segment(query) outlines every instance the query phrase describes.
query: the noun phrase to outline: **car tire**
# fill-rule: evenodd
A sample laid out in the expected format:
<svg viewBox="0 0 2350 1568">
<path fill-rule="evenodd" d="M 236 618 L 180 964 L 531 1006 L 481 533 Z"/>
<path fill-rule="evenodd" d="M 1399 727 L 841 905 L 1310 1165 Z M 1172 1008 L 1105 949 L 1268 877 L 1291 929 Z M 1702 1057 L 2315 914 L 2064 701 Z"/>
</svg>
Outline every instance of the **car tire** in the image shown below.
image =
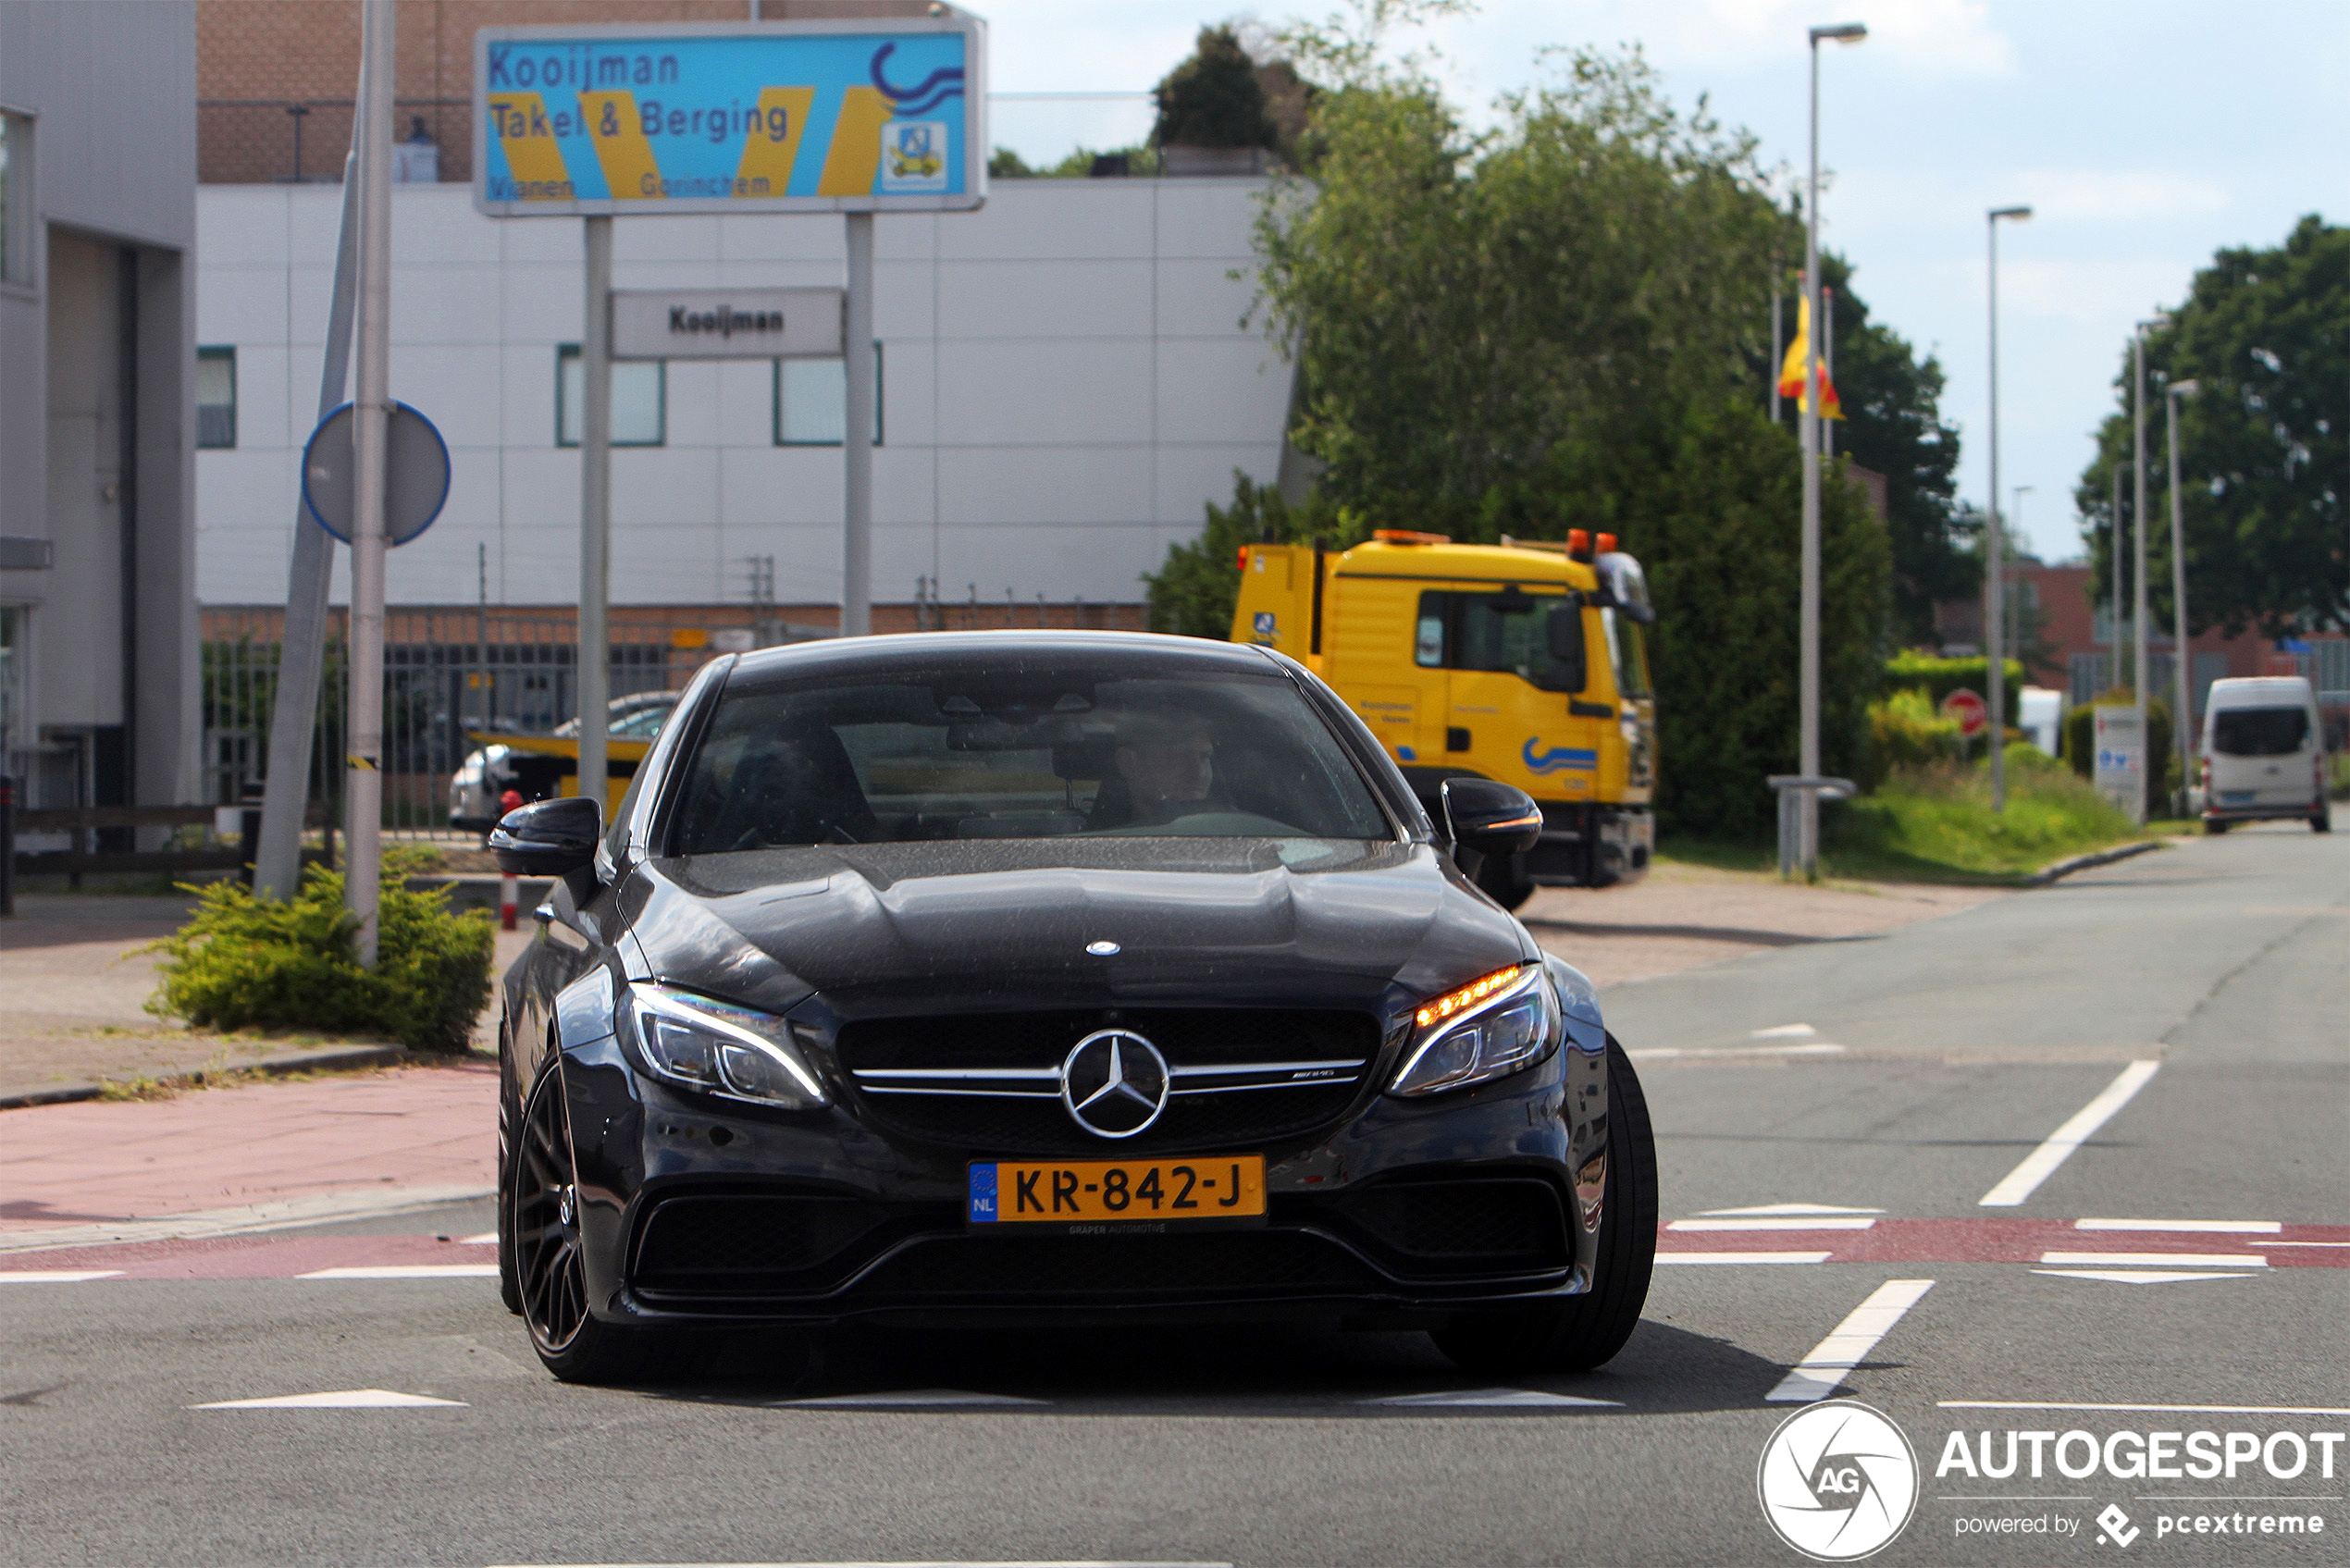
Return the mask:
<svg viewBox="0 0 2350 1568">
<path fill-rule="evenodd" d="M 1514 911 L 1527 902 L 1535 890 L 1535 884 L 1526 871 L 1524 854 L 1490 854 L 1485 856 L 1474 880 L 1477 885 L 1504 909 Z"/>
<path fill-rule="evenodd" d="M 2311 828 L 2314 833 L 2324 833 L 2331 832 L 2330 812 L 2321 806 L 2309 819 Z"/>
<path fill-rule="evenodd" d="M 1628 1058 L 1611 1034 L 1607 1043 L 1609 1083 L 1609 1165 L 1595 1278 L 1591 1290 L 1537 1307 L 1466 1314 L 1430 1334 L 1438 1349 L 1465 1371 L 1505 1374 L 1580 1372 L 1603 1364 L 1622 1349 L 1639 1321 L 1652 1273 L 1658 1217 L 1658 1175 L 1651 1126 L 1642 1090 Z"/>
<path fill-rule="evenodd" d="M 560 1380 L 585 1384 L 642 1385 L 692 1371 L 699 1344 L 683 1332 L 632 1328 L 603 1323 L 588 1310 L 576 1196 L 576 1178 L 559 1056 L 548 1061 L 526 1099 L 511 1160 L 510 1199 L 501 1208 L 515 1243 L 513 1257 L 522 1315 L 539 1361 Z"/>
<path fill-rule="evenodd" d="M 2204 825 L 2207 836 L 2218 836 L 2225 833 L 2230 825 L 2226 821 L 2207 820 Z"/>
<path fill-rule="evenodd" d="M 509 1312 L 519 1315 L 523 1310 L 516 1264 L 512 1212 L 515 1154 L 520 1112 L 512 1082 L 514 1060 L 502 1016 L 500 1030 L 501 1050 L 498 1130 L 498 1174 L 496 1216 L 497 1247 L 501 1299 Z"/>
</svg>

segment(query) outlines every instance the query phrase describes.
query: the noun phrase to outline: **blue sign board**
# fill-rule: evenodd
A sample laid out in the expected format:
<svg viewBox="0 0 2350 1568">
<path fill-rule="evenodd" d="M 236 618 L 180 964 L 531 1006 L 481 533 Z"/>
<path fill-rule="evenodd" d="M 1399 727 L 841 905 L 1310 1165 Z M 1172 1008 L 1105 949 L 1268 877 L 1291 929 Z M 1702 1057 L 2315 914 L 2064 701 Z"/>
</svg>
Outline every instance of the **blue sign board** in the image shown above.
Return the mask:
<svg viewBox="0 0 2350 1568">
<path fill-rule="evenodd" d="M 985 200 L 984 23 L 952 10 L 937 18 L 750 24 L 494 28 L 477 34 L 475 63 L 476 207 L 497 216 L 716 212 L 949 210 L 978 208 Z"/>
</svg>

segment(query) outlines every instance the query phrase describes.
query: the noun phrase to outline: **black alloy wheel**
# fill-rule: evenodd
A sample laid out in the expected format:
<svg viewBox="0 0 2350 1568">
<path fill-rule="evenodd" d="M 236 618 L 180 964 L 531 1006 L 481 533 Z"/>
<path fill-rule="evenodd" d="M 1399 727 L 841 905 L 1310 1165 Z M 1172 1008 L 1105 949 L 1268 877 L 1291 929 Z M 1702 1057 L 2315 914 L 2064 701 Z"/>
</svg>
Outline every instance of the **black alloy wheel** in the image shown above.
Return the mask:
<svg viewBox="0 0 2350 1568">
<path fill-rule="evenodd" d="M 1594 1279 L 1588 1292 L 1535 1307 L 1465 1314 L 1430 1335 L 1438 1349 L 1466 1371 L 1503 1373 L 1562 1373 L 1586 1371 L 1604 1364 L 1621 1350 L 1638 1326 L 1652 1274 L 1659 1207 L 1658 1175 L 1651 1127 L 1643 1092 L 1628 1058 L 1611 1034 L 1606 1046 L 1609 1083 L 1608 1167 Z"/>
<path fill-rule="evenodd" d="M 519 1116 L 518 1096 L 513 1083 L 514 1059 L 504 1017 L 500 1023 L 500 1079 L 498 1129 L 498 1186 L 496 1214 L 497 1249 L 501 1299 L 508 1311 L 520 1315 L 522 1308 L 514 1229 L 512 1222 L 515 1154 L 519 1146 L 518 1127 Z"/>
<path fill-rule="evenodd" d="M 684 1333 L 625 1327 L 600 1322 L 588 1311 L 580 1209 L 560 1057 L 556 1056 L 541 1070 L 525 1104 L 511 1161 L 506 1230 L 512 1239 L 520 1309 L 539 1360 L 561 1380 L 590 1384 L 633 1383 L 653 1380 L 672 1372 L 686 1370 L 697 1345 Z"/>
</svg>

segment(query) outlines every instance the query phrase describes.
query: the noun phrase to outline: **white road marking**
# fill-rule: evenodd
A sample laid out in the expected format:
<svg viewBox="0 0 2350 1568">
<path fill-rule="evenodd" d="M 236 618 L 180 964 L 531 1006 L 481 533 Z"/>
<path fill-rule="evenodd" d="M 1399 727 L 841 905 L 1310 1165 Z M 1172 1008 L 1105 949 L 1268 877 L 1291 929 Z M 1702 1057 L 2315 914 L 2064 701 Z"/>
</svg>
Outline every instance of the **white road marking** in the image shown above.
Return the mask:
<svg viewBox="0 0 2350 1568">
<path fill-rule="evenodd" d="M 1815 1035 L 1817 1031 L 1811 1026 L 1799 1023 L 1750 1031 L 1750 1038 L 1756 1039 L 1785 1038 L 1808 1038 Z"/>
<path fill-rule="evenodd" d="M 1422 1408 L 1449 1407 L 1542 1408 L 1621 1408 L 1620 1402 L 1519 1389 L 1496 1388 L 1483 1389 L 1397 1396 L 1361 1401 L 1362 1405 Z"/>
<path fill-rule="evenodd" d="M 1813 1402 L 1831 1396 L 1853 1369 L 1936 1283 L 1932 1280 L 1890 1280 L 1880 1286 L 1806 1355 L 1765 1398 L 1767 1402 Z"/>
<path fill-rule="evenodd" d="M 2075 1221 L 2074 1228 L 2082 1230 L 2212 1233 L 2274 1234 L 2281 1232 L 2282 1223 L 2270 1221 L 2082 1218 Z"/>
<path fill-rule="evenodd" d="M 1866 1230 L 1874 1228 L 1876 1219 L 1870 1217 L 1832 1216 L 1811 1218 L 1775 1216 L 1684 1219 L 1672 1221 L 1665 1228 L 1671 1231 Z"/>
<path fill-rule="evenodd" d="M 2350 1247 L 2350 1241 L 2278 1241 L 2249 1243 L 2257 1246 L 2272 1247 L 2329 1248 Z"/>
<path fill-rule="evenodd" d="M 38 1271 L 0 1271 L 0 1284 L 73 1283 L 118 1277 L 122 1271 L 108 1270 L 92 1271 L 42 1270 Z"/>
<path fill-rule="evenodd" d="M 493 1231 L 485 1233 L 459 1238 L 459 1244 L 471 1245 L 497 1245 L 499 1239 L 498 1232 Z"/>
<path fill-rule="evenodd" d="M 2268 1266 L 2266 1257 L 2256 1253 L 2198 1253 L 2066 1252 L 2047 1252 L 2040 1260 L 2041 1264 L 2081 1266 L 2196 1267 L 2232 1267 L 2260 1268 Z"/>
<path fill-rule="evenodd" d="M 1050 1404 L 1048 1401 L 990 1393 L 950 1389 L 921 1389 L 848 1394 L 777 1401 L 779 1408 L 885 1408 L 905 1407 L 1041 1406 Z"/>
<path fill-rule="evenodd" d="M 2021 1162 L 1979 1201 L 1978 1206 L 2014 1206 L 2022 1204 L 2068 1157 L 2127 1104 L 2160 1068 L 2159 1060 L 2142 1060 L 2130 1063 L 2116 1079 Z"/>
<path fill-rule="evenodd" d="M 567 1564 L 560 1568 L 1235 1568 L 1231 1562 L 1144 1560 L 895 1560 L 888 1562 L 854 1562 L 827 1560 L 747 1563 Z M 539 1568 L 536 1565 L 507 1564 L 491 1568 Z"/>
<path fill-rule="evenodd" d="M 453 1264 L 450 1265 L 410 1265 L 331 1267 L 298 1275 L 297 1278 L 312 1280 L 336 1280 L 461 1278 L 496 1278 L 500 1270 L 495 1264 Z"/>
<path fill-rule="evenodd" d="M 1658 1266 L 1674 1265 L 1683 1266 L 1713 1265 L 1818 1264 L 1825 1261 L 1831 1254 L 1826 1252 L 1658 1252 L 1654 1260 Z"/>
<path fill-rule="evenodd" d="M 1651 1048 L 1629 1051 L 1626 1054 L 1633 1059 L 1691 1059 L 1843 1054 L 1847 1048 L 1839 1043 L 1820 1043 L 1807 1044 L 1675 1048 Z"/>
<path fill-rule="evenodd" d="M 466 1408 L 465 1402 L 387 1390 L 368 1389 L 213 1402 L 190 1406 L 193 1410 L 259 1409 L 326 1409 L 440 1407 Z"/>
<path fill-rule="evenodd" d="M 1710 1216 L 1795 1216 L 1881 1215 L 1885 1213 L 1883 1209 L 1843 1207 L 1834 1205 L 1788 1203 L 1702 1212 Z"/>
<path fill-rule="evenodd" d="M 2035 1268 L 2031 1272 L 2047 1276 L 2072 1278 L 2137 1285 L 2215 1279 L 2253 1278 L 2250 1273 L 2231 1271 L 2193 1271 L 2115 1270 L 2075 1268 Z"/>
<path fill-rule="evenodd" d="M 2093 1411 L 2150 1413 L 2271 1414 L 2342 1416 L 2350 1414 L 2350 1407 L 2282 1407 L 2158 1403 L 2102 1403 L 1969 1401 L 1937 1401 L 1939 1408 L 2066 1411 L 2088 1412 Z"/>
<path fill-rule="evenodd" d="M 158 1218 L 53 1226 L 0 1235 L 0 1254 L 102 1244 L 211 1237 L 300 1228 L 352 1218 L 415 1211 L 494 1196 L 494 1189 L 476 1185 L 437 1184 L 318 1193 Z"/>
</svg>

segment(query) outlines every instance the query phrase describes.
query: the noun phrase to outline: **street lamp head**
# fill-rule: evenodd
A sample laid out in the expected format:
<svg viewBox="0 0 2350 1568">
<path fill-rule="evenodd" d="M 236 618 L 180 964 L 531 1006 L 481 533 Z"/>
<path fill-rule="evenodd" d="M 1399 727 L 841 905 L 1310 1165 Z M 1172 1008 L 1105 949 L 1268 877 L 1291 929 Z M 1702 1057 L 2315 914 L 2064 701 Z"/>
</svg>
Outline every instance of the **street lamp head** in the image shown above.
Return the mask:
<svg viewBox="0 0 2350 1568">
<path fill-rule="evenodd" d="M 1988 218 L 1995 222 L 2002 218 L 2019 221 L 2029 220 L 2033 216 L 2033 208 L 2028 205 L 2014 205 L 1988 210 Z"/>
<path fill-rule="evenodd" d="M 2169 384 L 2166 389 L 2167 393 L 2173 398 L 2194 396 L 2200 390 L 2199 381 L 2195 379 L 2182 379 Z"/>
<path fill-rule="evenodd" d="M 1856 22 L 1837 25 L 1810 28 L 1809 32 L 1810 40 L 1814 47 L 1822 41 L 1832 41 L 1846 44 L 1854 44 L 1863 41 L 1867 36 L 1867 30 L 1864 24 Z"/>
</svg>

